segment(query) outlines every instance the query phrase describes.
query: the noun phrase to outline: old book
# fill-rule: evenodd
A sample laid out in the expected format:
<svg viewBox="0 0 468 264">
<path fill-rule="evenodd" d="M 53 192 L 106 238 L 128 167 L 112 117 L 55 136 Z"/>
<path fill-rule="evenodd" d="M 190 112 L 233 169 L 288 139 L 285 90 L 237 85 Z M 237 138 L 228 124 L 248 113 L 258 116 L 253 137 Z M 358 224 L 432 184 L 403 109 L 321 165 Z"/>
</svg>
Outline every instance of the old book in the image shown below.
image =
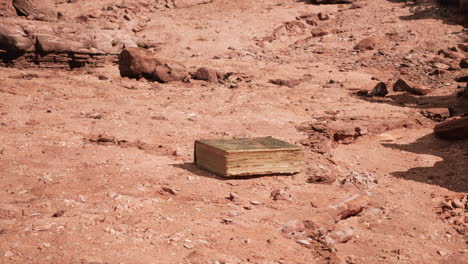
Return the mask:
<svg viewBox="0 0 468 264">
<path fill-rule="evenodd" d="M 300 171 L 303 161 L 302 147 L 290 144 L 286 142 L 270 137 L 263 137 L 261 138 L 216 139 L 195 141 L 195 163 L 197 166 L 223 176 L 246 176 L 276 174 L 292 174 Z"/>
</svg>

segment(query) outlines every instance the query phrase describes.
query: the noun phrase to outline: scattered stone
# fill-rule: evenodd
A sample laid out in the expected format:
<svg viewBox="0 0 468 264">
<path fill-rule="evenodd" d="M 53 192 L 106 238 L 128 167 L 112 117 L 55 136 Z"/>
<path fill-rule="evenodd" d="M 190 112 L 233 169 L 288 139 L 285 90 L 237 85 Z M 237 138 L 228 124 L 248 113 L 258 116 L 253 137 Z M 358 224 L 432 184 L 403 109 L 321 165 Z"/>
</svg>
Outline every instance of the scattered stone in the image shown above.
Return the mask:
<svg viewBox="0 0 468 264">
<path fill-rule="evenodd" d="M 447 108 L 431 108 L 429 109 L 425 109 L 421 111 L 421 114 L 426 117 L 435 121 L 440 122 L 445 120 L 450 117 L 450 110 Z"/>
<path fill-rule="evenodd" d="M 276 79 L 272 79 L 268 81 L 270 83 L 281 86 L 286 86 L 290 88 L 292 88 L 302 83 L 302 81 L 300 80 L 292 80 Z"/>
<path fill-rule="evenodd" d="M 15 254 L 11 251 L 7 251 L 4 253 L 4 257 L 13 257 L 14 255 Z"/>
<path fill-rule="evenodd" d="M 434 130 L 434 134 L 439 137 L 446 139 L 453 140 L 468 138 L 468 116 L 457 119 L 453 119 L 453 120 L 446 121 L 435 126 Z"/>
<path fill-rule="evenodd" d="M 51 216 L 54 217 L 55 217 L 55 218 L 63 216 L 65 212 L 64 210 L 60 210 L 58 211 Z"/>
<path fill-rule="evenodd" d="M 108 80 L 109 78 L 108 77 L 103 75 L 99 75 L 98 78 L 100 80 Z"/>
<path fill-rule="evenodd" d="M 448 255 L 448 253 L 442 250 L 438 250 L 437 253 L 438 254 L 443 257 Z"/>
<path fill-rule="evenodd" d="M 325 236 L 324 241 L 327 246 L 332 247 L 336 244 L 340 243 L 344 243 L 350 240 L 354 237 L 354 230 L 351 228 L 344 228 L 340 230 L 335 230 L 331 232 Z"/>
<path fill-rule="evenodd" d="M 297 240 L 298 243 L 304 245 L 310 245 L 310 242 L 308 240 L 302 239 L 301 240 Z"/>
<path fill-rule="evenodd" d="M 151 81 L 155 81 L 163 83 L 174 81 L 182 81 L 188 78 L 188 71 L 186 67 L 180 63 L 164 59 L 156 58 L 145 49 L 137 48 L 127 48 L 122 51 L 119 57 L 119 69 L 122 77 L 136 78 L 137 79 L 145 78 Z"/>
<path fill-rule="evenodd" d="M 320 12 L 317 16 L 319 20 L 323 21 L 328 20 L 330 19 L 330 15 L 328 14 L 327 14 Z"/>
<path fill-rule="evenodd" d="M 177 195 L 177 191 L 174 189 L 166 186 L 162 186 L 162 191 L 163 191 L 172 195 Z"/>
<path fill-rule="evenodd" d="M 261 205 L 262 203 L 258 201 L 251 201 L 249 202 L 253 205 Z"/>
<path fill-rule="evenodd" d="M 311 30 L 311 33 L 313 37 L 321 37 L 329 34 L 329 32 L 319 28 L 316 28 Z"/>
<path fill-rule="evenodd" d="M 13 5 L 19 15 L 31 17 L 37 20 L 46 21 L 53 21 L 57 20 L 57 13 L 53 11 L 54 9 L 52 5 L 52 1 L 46 0 L 13 0 Z"/>
<path fill-rule="evenodd" d="M 410 93 L 416 95 L 426 95 L 431 91 L 428 89 L 424 88 L 419 85 L 409 81 L 401 79 L 399 79 L 393 86 L 393 90 L 396 91 L 402 91 Z"/>
<path fill-rule="evenodd" d="M 238 201 L 239 197 L 238 195 L 234 193 L 230 193 L 228 197 L 226 198 L 229 200 L 233 202 L 234 202 Z"/>
<path fill-rule="evenodd" d="M 85 196 L 81 195 L 77 196 L 79 197 L 79 199 L 82 203 L 86 203 L 86 199 L 87 200 Z"/>
<path fill-rule="evenodd" d="M 442 54 L 444 57 L 449 58 L 455 60 L 460 60 L 464 59 L 464 55 L 455 51 L 452 51 L 448 49 L 442 49 L 438 51 L 438 54 Z"/>
<path fill-rule="evenodd" d="M 342 177 L 338 177 L 339 182 L 344 185 L 348 185 L 352 184 L 355 185 L 359 185 L 370 189 L 375 187 L 375 186 L 378 182 L 372 174 L 372 173 L 368 172 L 358 171 L 351 171 L 350 173 Z"/>
<path fill-rule="evenodd" d="M 222 222 L 224 224 L 229 224 L 233 222 L 233 220 L 231 219 L 225 218 L 227 219 L 223 219 Z"/>
<path fill-rule="evenodd" d="M 386 96 L 388 93 L 387 85 L 383 82 L 379 82 L 373 89 L 370 94 L 371 96 L 375 96 L 382 97 Z"/>
<path fill-rule="evenodd" d="M 270 198 L 275 201 L 282 200 L 287 200 L 291 199 L 291 195 L 287 194 L 284 190 L 278 189 L 276 189 L 272 191 L 270 195 Z"/>
<path fill-rule="evenodd" d="M 204 67 L 200 68 L 199 68 L 194 75 L 194 79 L 208 81 L 208 82 L 217 83 L 218 81 L 218 74 L 216 70 Z"/>
<path fill-rule="evenodd" d="M 328 207 L 328 211 L 333 218 L 334 218 L 336 222 L 356 215 L 362 212 L 366 208 L 369 203 L 369 197 L 365 195 L 360 194 L 356 194 L 344 201 L 339 204 Z"/>
<path fill-rule="evenodd" d="M 354 49 L 362 51 L 370 50 L 374 50 L 376 48 L 378 41 L 379 40 L 375 37 L 369 37 L 360 41 L 354 48 Z"/>
<path fill-rule="evenodd" d="M 323 184 L 331 184 L 336 181 L 336 178 L 332 175 L 312 175 L 307 178 L 307 183 L 311 183 L 316 184 L 316 183 Z"/>
</svg>

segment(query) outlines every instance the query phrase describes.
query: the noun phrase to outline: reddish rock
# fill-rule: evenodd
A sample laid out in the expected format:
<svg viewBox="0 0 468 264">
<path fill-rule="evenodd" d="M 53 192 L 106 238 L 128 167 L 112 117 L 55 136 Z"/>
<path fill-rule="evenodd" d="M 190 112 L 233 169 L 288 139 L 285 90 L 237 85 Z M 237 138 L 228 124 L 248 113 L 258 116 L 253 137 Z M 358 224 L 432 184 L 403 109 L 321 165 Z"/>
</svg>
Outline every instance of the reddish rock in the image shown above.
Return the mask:
<svg viewBox="0 0 468 264">
<path fill-rule="evenodd" d="M 181 81 L 187 78 L 188 74 L 187 68 L 183 65 L 179 63 L 165 59 L 157 58 L 144 49 L 136 48 L 127 48 L 122 51 L 119 57 L 119 69 L 122 77 L 137 78 L 135 79 L 145 78 L 152 81 L 162 82 L 162 83 L 174 81 Z"/>
<path fill-rule="evenodd" d="M 52 2 L 54 1 L 44 0 L 13 0 L 13 5 L 17 11 L 18 14 L 25 16 L 29 16 L 37 20 L 46 21 L 53 21 L 57 20 L 57 14 L 54 10 Z"/>
<path fill-rule="evenodd" d="M 0 17 L 5 17 L 16 16 L 16 12 L 12 4 L 12 0 L 0 0 Z"/>
<path fill-rule="evenodd" d="M 18 25 L 12 24 L 6 24 L 0 23 L 0 48 L 8 52 L 23 52 L 30 51 L 34 50 L 34 46 L 32 41 L 27 35 L 24 31 L 23 28 Z"/>
<path fill-rule="evenodd" d="M 440 122 L 445 120 L 450 117 L 450 112 L 448 108 L 432 108 L 428 109 L 425 109 L 421 111 L 421 114 L 428 118 L 429 118 L 435 121 Z"/>
<path fill-rule="evenodd" d="M 442 138 L 451 140 L 462 139 L 468 138 L 468 116 L 462 118 L 446 121 L 435 126 L 434 130 L 434 134 L 437 136 Z"/>
<path fill-rule="evenodd" d="M 369 197 L 365 195 L 357 194 L 343 201 L 339 204 L 328 207 L 328 211 L 330 215 L 334 218 L 336 222 L 358 214 L 364 210 L 367 206 L 369 202 Z"/>
<path fill-rule="evenodd" d="M 374 37 L 369 37 L 360 41 L 354 48 L 355 49 L 362 51 L 370 50 L 374 50 L 376 47 L 378 43 L 378 39 Z"/>
<path fill-rule="evenodd" d="M 218 82 L 218 74 L 216 70 L 205 67 L 201 67 L 203 68 L 199 68 L 195 74 L 195 79 L 200 80 L 216 83 Z"/>
<path fill-rule="evenodd" d="M 386 96 L 388 93 L 387 85 L 385 83 L 381 82 L 379 82 L 373 89 L 370 94 L 371 96 L 375 96 L 382 97 Z"/>
<path fill-rule="evenodd" d="M 401 91 L 410 93 L 416 95 L 426 95 L 431 91 L 428 89 L 424 88 L 419 85 L 409 81 L 401 79 L 400 79 L 394 84 L 393 89 L 395 91 Z"/>
<path fill-rule="evenodd" d="M 440 54 L 444 55 L 444 57 L 456 60 L 459 60 L 464 59 L 464 55 L 458 52 L 447 49 L 443 49 L 438 51 L 438 54 Z"/>
<path fill-rule="evenodd" d="M 322 29 L 316 28 L 317 29 L 312 29 L 311 32 L 312 36 L 315 37 L 319 37 L 324 36 L 329 34 L 330 33 Z"/>
<path fill-rule="evenodd" d="M 344 243 L 350 240 L 354 237 L 354 230 L 351 228 L 343 228 L 339 230 L 335 230 L 331 232 L 325 236 L 324 241 L 327 246 L 332 247 L 337 244 L 340 243 Z"/>
</svg>

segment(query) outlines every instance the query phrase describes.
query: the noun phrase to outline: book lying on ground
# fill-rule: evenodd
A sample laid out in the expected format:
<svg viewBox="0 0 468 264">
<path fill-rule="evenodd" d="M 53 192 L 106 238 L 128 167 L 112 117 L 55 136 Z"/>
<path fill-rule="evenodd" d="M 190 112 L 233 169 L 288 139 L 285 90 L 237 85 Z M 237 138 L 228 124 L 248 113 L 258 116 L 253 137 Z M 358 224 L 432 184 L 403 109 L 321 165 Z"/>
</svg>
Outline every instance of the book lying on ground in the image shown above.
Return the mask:
<svg viewBox="0 0 468 264">
<path fill-rule="evenodd" d="M 223 176 L 247 176 L 277 174 L 291 174 L 299 172 L 303 163 L 303 158 L 302 147 L 290 144 L 286 142 L 270 137 L 263 137 L 261 138 L 214 139 L 202 140 L 195 141 L 195 164 L 199 167 Z"/>
</svg>

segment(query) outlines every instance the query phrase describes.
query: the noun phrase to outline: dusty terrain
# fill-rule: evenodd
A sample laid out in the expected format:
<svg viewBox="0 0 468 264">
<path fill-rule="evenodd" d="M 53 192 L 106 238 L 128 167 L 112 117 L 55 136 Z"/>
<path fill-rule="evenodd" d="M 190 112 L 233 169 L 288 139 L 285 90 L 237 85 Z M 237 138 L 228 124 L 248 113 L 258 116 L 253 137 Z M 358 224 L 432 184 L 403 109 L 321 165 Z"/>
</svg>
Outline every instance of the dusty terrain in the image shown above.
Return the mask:
<svg viewBox="0 0 468 264">
<path fill-rule="evenodd" d="M 467 207 L 457 208 L 456 202 L 465 201 L 468 188 L 468 140 L 441 140 L 432 133 L 437 122 L 468 113 L 467 100 L 456 96 L 467 83 L 454 81 L 467 71 L 458 67 L 459 60 L 438 55 L 439 49 L 456 48 L 457 54 L 466 55 L 459 46 L 466 38 L 462 16 L 457 9 L 397 1 L 377 0 L 348 4 L 317 5 L 296 0 L 216 0 L 202 4 L 176 6 L 177 1 L 100 1 L 57 1 L 55 7 L 62 15 L 65 22 L 50 21 L 41 23 L 74 23 L 92 30 L 99 27 L 120 30 L 136 43 L 160 56 L 181 62 L 192 71 L 203 66 L 234 74 L 225 84 L 198 81 L 160 83 L 120 77 L 119 68 L 112 60 L 69 70 L 6 63 L 0 72 L 0 263 L 262 263 L 468 263 Z M 279 175 L 238 179 L 221 178 L 193 166 L 193 140 L 204 138 L 256 137 L 271 136 L 304 146 L 305 162 L 303 172 L 291 176 Z M 351 229 L 355 235 L 345 243 L 327 244 L 319 239 L 300 239 L 285 231 L 295 222 L 311 219 L 328 206 L 336 204 L 356 194 L 367 196 L 370 200 L 362 212 L 338 222 L 338 228 Z M 392 86 L 399 77 L 414 81 L 430 90 L 427 95 L 419 96 L 392 90 Z M 387 83 L 390 93 L 384 97 L 357 96 L 359 90 L 370 91 L 380 81 Z M 366 37 L 374 37 L 373 49 L 360 51 L 354 47 Z M 434 120 L 427 117 L 434 108 L 450 108 L 450 113 Z M 0 23 L 29 23 L 25 18 L 0 18 Z"/>
</svg>

